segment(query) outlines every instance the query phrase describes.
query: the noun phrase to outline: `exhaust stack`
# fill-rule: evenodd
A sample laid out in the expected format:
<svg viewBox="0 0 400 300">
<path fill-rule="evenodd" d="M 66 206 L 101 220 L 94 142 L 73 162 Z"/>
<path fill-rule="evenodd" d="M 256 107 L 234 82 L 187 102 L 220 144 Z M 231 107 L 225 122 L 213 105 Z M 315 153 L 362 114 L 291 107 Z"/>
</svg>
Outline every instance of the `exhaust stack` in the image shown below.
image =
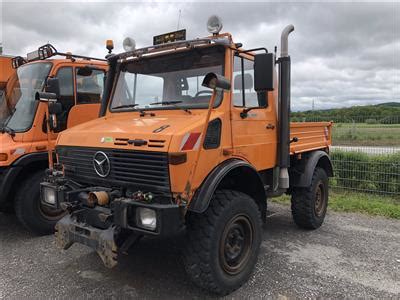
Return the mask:
<svg viewBox="0 0 400 300">
<path fill-rule="evenodd" d="M 288 51 L 288 36 L 294 29 L 294 25 L 289 25 L 282 31 L 281 38 L 281 54 L 278 61 L 279 63 L 279 125 L 279 165 L 280 169 L 279 176 L 279 189 L 289 189 L 289 178 L 288 169 L 290 166 L 290 151 L 289 153 L 290 145 L 290 91 L 291 63 Z"/>
</svg>

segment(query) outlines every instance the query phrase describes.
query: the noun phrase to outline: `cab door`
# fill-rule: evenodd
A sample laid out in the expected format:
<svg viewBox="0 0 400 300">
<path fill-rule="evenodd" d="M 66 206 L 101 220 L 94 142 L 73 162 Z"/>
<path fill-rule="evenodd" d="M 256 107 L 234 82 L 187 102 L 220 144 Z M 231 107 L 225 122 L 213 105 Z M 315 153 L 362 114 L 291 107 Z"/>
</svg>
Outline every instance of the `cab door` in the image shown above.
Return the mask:
<svg viewBox="0 0 400 300">
<path fill-rule="evenodd" d="M 76 92 L 76 105 L 72 107 L 69 113 L 67 125 L 68 128 L 72 127 L 85 122 L 89 121 L 98 117 L 99 113 L 101 98 L 103 93 L 105 70 L 99 69 L 89 66 L 83 66 L 81 67 L 75 67 L 75 75 L 74 73 Z"/>
<path fill-rule="evenodd" d="M 232 141 L 235 155 L 242 157 L 250 162 L 258 170 L 270 169 L 276 165 L 277 129 L 275 109 L 272 102 L 272 95 L 268 92 L 257 93 L 254 89 L 254 64 L 251 57 L 239 56 L 234 56 L 232 95 Z M 243 110 L 251 108 L 247 113 Z"/>
</svg>

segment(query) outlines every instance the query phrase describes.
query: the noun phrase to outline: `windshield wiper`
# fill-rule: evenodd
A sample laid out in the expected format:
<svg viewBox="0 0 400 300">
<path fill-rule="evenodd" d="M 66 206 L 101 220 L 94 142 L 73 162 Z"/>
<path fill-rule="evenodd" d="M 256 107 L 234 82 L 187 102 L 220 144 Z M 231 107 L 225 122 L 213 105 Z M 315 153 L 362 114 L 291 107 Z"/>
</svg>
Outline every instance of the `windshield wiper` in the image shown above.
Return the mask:
<svg viewBox="0 0 400 300">
<path fill-rule="evenodd" d="M 156 102 L 148 104 L 150 105 L 172 105 L 177 108 L 180 109 L 182 109 L 189 114 L 191 114 L 191 111 L 189 109 L 180 107 L 175 104 L 178 104 L 184 102 L 182 101 L 165 101 L 163 102 Z"/>
<path fill-rule="evenodd" d="M 163 102 L 157 102 L 151 103 L 148 105 L 171 105 L 181 103 L 184 101 L 165 101 Z"/>
<path fill-rule="evenodd" d="M 139 105 L 140 104 L 128 104 L 126 105 L 122 105 L 115 107 L 111 108 L 114 109 L 129 108 L 133 108 Z"/>
<path fill-rule="evenodd" d="M 3 133 L 7 133 L 12 137 L 16 136 L 15 135 L 15 131 L 12 128 L 5 126 L 4 126 L 0 128 L 0 133 L 5 134 Z"/>
</svg>

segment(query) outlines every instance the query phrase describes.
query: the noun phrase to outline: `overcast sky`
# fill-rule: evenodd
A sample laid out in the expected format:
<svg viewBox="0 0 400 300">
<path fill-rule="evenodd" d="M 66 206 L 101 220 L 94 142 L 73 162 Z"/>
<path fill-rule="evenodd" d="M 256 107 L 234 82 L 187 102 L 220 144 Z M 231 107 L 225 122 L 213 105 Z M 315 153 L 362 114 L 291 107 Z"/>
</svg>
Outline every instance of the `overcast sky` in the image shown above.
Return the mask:
<svg viewBox="0 0 400 300">
<path fill-rule="evenodd" d="M 0 5 L 1 16 L 0 39 L 3 43 L 4 53 L 12 55 L 23 55 L 50 41 L 59 51 L 71 51 L 77 54 L 104 56 L 106 52 L 104 45 L 106 39 L 114 39 L 115 52 L 122 52 L 122 40 L 128 36 L 135 38 L 138 47 L 152 44 L 152 36 L 177 29 L 179 11 L 181 9 L 180 28 L 187 28 L 187 38 L 207 36 L 206 23 L 208 16 L 218 14 L 223 20 L 223 30 L 232 33 L 235 41 L 243 43 L 245 48 L 266 46 L 271 52 L 275 45 L 279 46 L 281 30 L 289 23 L 295 24 L 295 32 L 290 36 L 289 51 L 292 58 L 292 110 L 310 110 L 314 99 L 315 109 L 371 104 L 393 101 L 400 102 L 400 3 L 372 3 L 368 2 L 346 3 L 283 3 L 261 2 L 255 3 L 177 2 L 171 3 L 117 2 L 63 2 L 51 3 L 39 2 L 29 3 L 2 1 Z"/>
</svg>

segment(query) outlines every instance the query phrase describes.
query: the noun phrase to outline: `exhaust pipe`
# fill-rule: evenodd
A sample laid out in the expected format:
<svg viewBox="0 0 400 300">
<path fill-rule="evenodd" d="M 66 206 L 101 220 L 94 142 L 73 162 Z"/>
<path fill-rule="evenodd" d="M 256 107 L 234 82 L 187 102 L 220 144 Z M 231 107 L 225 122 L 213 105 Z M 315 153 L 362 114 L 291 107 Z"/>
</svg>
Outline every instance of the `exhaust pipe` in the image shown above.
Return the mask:
<svg viewBox="0 0 400 300">
<path fill-rule="evenodd" d="M 281 38 L 281 54 L 279 60 L 279 121 L 279 165 L 280 169 L 279 176 L 279 189 L 289 189 L 289 176 L 288 169 L 290 166 L 290 97 L 290 91 L 291 63 L 288 51 L 288 36 L 294 29 L 294 25 L 289 25 L 282 31 Z"/>
</svg>

